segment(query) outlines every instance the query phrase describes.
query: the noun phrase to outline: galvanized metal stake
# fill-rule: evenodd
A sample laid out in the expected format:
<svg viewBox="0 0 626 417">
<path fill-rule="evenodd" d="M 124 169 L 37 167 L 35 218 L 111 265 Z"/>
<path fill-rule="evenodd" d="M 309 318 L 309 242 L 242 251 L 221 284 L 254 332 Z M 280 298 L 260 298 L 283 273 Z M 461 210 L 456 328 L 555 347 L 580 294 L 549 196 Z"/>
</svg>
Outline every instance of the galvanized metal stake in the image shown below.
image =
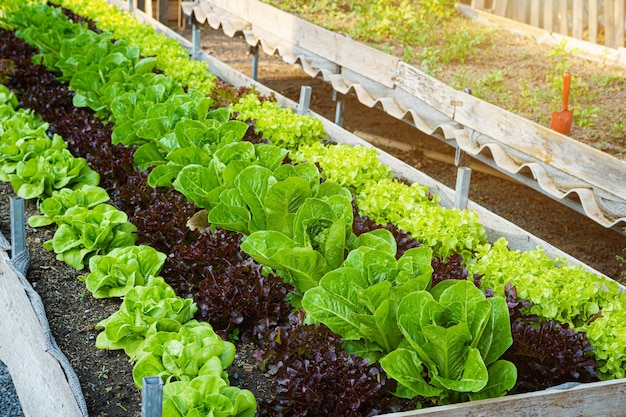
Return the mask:
<svg viewBox="0 0 626 417">
<path fill-rule="evenodd" d="M 162 417 L 162 400 L 163 382 L 160 377 L 144 377 L 142 380 L 142 410 L 141 417 Z"/>
<path fill-rule="evenodd" d="M 256 46 L 250 46 L 249 49 L 249 53 L 252 54 L 252 61 L 251 78 L 256 81 L 258 80 L 258 74 L 259 54 L 259 50 L 258 45 L 254 45 Z"/>
<path fill-rule="evenodd" d="M 192 25 L 192 59 L 196 59 L 195 60 L 199 59 L 201 51 L 201 32 L 197 24 L 194 19 L 194 23 Z"/>
<path fill-rule="evenodd" d="M 129 12 L 132 13 L 134 8 L 133 4 L 133 0 L 128 0 L 128 4 Z"/>
<path fill-rule="evenodd" d="M 336 102 L 335 120 L 335 124 L 341 127 L 343 126 L 343 119 L 344 103 L 343 96 L 340 96 L 338 92 L 335 90 L 333 90 L 332 100 Z"/>
<path fill-rule="evenodd" d="M 312 88 L 309 86 L 302 86 L 300 96 L 298 108 L 298 114 L 305 115 L 309 111 L 312 92 Z"/>
<path fill-rule="evenodd" d="M 467 167 L 459 167 L 457 171 L 457 176 L 455 192 L 455 200 L 454 204 L 455 208 L 460 209 L 465 209 L 467 206 L 470 185 L 471 175 L 471 168 Z"/>
<path fill-rule="evenodd" d="M 11 234 L 11 240 L 12 250 L 11 257 L 14 258 L 22 252 L 26 250 L 25 229 L 24 199 L 20 197 L 13 197 L 10 201 Z"/>
<path fill-rule="evenodd" d="M 455 191 L 455 196 L 454 207 L 458 209 L 464 209 L 467 207 L 467 203 L 469 199 L 469 195 L 471 176 L 471 169 L 469 166 L 469 156 L 458 147 L 457 146 L 455 156 L 455 164 L 458 168 L 457 173 L 457 177 Z"/>
</svg>

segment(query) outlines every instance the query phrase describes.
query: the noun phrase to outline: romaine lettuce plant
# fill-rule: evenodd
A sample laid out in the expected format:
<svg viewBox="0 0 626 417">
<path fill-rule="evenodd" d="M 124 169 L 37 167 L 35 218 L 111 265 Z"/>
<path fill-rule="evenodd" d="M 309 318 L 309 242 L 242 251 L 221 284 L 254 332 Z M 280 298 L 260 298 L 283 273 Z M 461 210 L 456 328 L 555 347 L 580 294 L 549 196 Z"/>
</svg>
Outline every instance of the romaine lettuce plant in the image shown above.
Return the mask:
<svg viewBox="0 0 626 417">
<path fill-rule="evenodd" d="M 499 358 L 512 343 L 508 309 L 505 299 L 501 297 L 488 298 L 469 281 L 448 280 L 440 283 L 428 291 L 417 291 L 404 297 L 397 308 L 398 325 L 404 338 L 398 349 L 387 354 L 380 361 L 388 376 L 398 381 L 397 395 L 407 398 L 421 396 L 434 399 L 439 405 L 502 396 L 515 385 L 517 373 L 514 364 Z"/>
<path fill-rule="evenodd" d="M 418 290 L 426 290 L 430 285 L 432 270 L 431 263 L 432 251 L 426 247 L 410 249 L 397 261 L 395 257 L 396 246 L 391 233 L 384 228 L 376 231 L 365 233 L 359 236 L 360 246 L 350 252 L 340 268 L 334 269 L 323 276 L 318 286 L 305 291 L 302 304 L 311 320 L 324 324 L 347 341 L 348 350 L 374 361 L 397 348 L 402 338 L 396 317 L 398 305 L 404 296 Z"/>
</svg>

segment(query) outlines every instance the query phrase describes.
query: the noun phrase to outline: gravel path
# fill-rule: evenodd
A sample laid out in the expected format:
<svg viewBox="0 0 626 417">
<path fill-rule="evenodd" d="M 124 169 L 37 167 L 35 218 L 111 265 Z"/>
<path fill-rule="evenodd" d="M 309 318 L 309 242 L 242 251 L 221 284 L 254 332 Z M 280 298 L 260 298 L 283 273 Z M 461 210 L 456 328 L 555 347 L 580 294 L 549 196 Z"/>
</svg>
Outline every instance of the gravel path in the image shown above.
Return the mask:
<svg viewBox="0 0 626 417">
<path fill-rule="evenodd" d="M 4 363 L 0 361 L 0 417 L 23 417 L 24 415 L 21 408 L 17 394 L 7 367 Z"/>
</svg>

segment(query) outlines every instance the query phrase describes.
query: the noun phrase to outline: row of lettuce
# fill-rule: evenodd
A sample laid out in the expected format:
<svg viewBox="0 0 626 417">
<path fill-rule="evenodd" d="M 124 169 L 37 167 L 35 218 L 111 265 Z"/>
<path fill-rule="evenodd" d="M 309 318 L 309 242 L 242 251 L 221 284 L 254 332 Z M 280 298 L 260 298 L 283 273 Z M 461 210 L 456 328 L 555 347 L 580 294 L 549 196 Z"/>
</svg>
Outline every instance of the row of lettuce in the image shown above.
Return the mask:
<svg viewBox="0 0 626 417">
<path fill-rule="evenodd" d="M 588 332 L 597 329 L 592 341 L 602 341 L 613 350 L 596 343 L 596 352 L 604 377 L 623 377 L 618 322 L 620 296 L 616 284 L 549 258 L 539 251 L 520 253 L 509 251 L 504 240 L 488 245 L 483 231 L 472 212 L 442 209 L 419 185 L 408 186 L 391 179 L 390 170 L 379 163 L 374 152 L 365 149 L 320 145 L 323 133 L 313 119 L 295 115 L 250 95 L 228 109 L 208 111 L 212 104 L 200 90 L 183 90 L 159 61 L 132 43 L 133 35 L 146 27 L 135 22 L 136 31 L 130 30 L 126 15 L 97 2 L 64 2 L 63 6 L 99 21 L 98 25 L 115 33 L 116 42 L 106 33 L 97 35 L 65 20 L 51 8 L 36 8 L 25 14 L 14 12 L 4 21 L 43 51 L 43 62 L 63 77 L 76 92 L 75 105 L 87 105 L 114 124 L 113 141 L 138 146 L 134 162 L 144 168 L 156 165 L 149 177 L 152 186 L 173 186 L 205 211 L 207 223 L 248 235 L 241 247 L 262 263 L 276 270 L 299 291 L 294 303 L 302 303 L 312 320 L 321 321 L 355 345 L 353 350 L 373 359 L 380 359 L 386 371 L 400 382 L 400 395 L 434 397 L 446 402 L 501 395 L 514 384 L 514 367 L 498 358 L 510 344 L 506 306 L 502 297 L 488 298 L 470 285 L 449 283 L 427 292 L 431 251 L 442 257 L 462 251 L 471 272 L 484 274 L 487 285 L 500 291 L 508 281 L 519 287 L 520 295 L 535 302 L 535 313 L 571 324 Z M 171 372 L 171 355 L 175 347 L 190 345 L 193 352 L 204 349 L 196 338 L 207 327 L 192 320 L 194 307 L 189 300 L 178 299 L 148 265 L 161 255 L 133 246 L 132 227 L 123 214 L 104 204 L 105 198 L 94 186 L 98 176 L 78 169 L 75 175 L 63 175 L 62 182 L 45 179 L 42 193 L 27 198 L 51 196 L 41 204 L 43 216 L 31 220 L 32 225 L 58 224 L 55 238 L 45 244 L 69 264 L 81 269 L 88 256 L 91 273 L 84 278 L 89 289 L 99 296 L 125 296 L 119 312 L 99 324 L 105 328 L 96 343 L 103 348 L 124 348 L 145 372 L 185 380 L 183 368 L 199 376 L 213 375 L 212 384 L 235 355 L 227 342 L 214 343 L 210 356 Z M 350 233 L 352 196 L 356 197 L 360 211 L 381 222 L 392 221 L 424 243 L 425 248 L 412 250 L 396 261 L 394 244 L 386 232 L 373 232 L 357 238 Z M 163 299 L 171 300 L 166 320 L 137 329 L 121 318 L 163 303 Z M 240 142 L 247 125 L 229 119 L 232 111 L 244 120 L 253 118 L 273 145 Z M 23 165 L 32 158 L 30 154 L 5 176 L 23 196 L 33 183 L 23 180 Z M 244 409 L 252 401 L 244 390 L 222 386 L 231 407 Z M 127 277 L 110 272 L 120 259 L 144 269 Z M 122 30 L 102 26 L 99 17 L 118 15 Z M 52 42 L 36 43 L 63 27 L 64 38 L 55 46 Z M 296 165 L 281 165 L 288 149 Z M 320 183 L 318 170 L 311 162 L 318 162 L 327 181 Z M 194 390 L 206 389 L 207 381 L 193 383 Z M 429 370 L 429 383 L 422 378 L 422 364 Z M 52 191 L 70 185 L 78 191 Z M 206 87 L 210 82 L 198 77 L 197 85 Z M 602 309 L 603 317 L 586 323 Z M 280 123 L 257 123 L 283 117 Z M 155 64 L 162 74 L 151 73 Z M 286 135 L 280 128 L 292 126 Z M 412 305 L 426 306 L 416 312 Z M 451 354 L 442 359 L 441 350 Z M 172 345 L 172 352 L 160 347 Z"/>
</svg>

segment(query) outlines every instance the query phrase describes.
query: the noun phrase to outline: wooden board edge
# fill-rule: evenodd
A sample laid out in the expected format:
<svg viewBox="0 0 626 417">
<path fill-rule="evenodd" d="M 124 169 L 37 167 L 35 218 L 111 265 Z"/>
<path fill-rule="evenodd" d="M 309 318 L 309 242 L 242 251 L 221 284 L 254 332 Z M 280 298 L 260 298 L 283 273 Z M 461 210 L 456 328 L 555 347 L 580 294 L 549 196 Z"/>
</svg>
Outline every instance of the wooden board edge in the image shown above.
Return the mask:
<svg viewBox="0 0 626 417">
<path fill-rule="evenodd" d="M 379 417 L 421 417 L 425 416 L 436 417 L 498 417 L 502 416 L 513 417 L 542 417 L 546 416 L 555 417 L 622 417 L 626 408 L 626 379 L 580 384 L 568 389 L 553 388 L 530 393 L 513 395 L 490 399 L 441 406 L 413 411 L 386 414 Z"/>
<path fill-rule="evenodd" d="M 42 328 L 16 273 L 10 265 L 7 253 L 0 248 L 0 318 L 0 358 L 8 367 L 25 416 L 30 417 L 50 416 L 83 417 L 75 398 L 70 389 L 68 382 L 60 365 L 46 350 Z"/>
</svg>

